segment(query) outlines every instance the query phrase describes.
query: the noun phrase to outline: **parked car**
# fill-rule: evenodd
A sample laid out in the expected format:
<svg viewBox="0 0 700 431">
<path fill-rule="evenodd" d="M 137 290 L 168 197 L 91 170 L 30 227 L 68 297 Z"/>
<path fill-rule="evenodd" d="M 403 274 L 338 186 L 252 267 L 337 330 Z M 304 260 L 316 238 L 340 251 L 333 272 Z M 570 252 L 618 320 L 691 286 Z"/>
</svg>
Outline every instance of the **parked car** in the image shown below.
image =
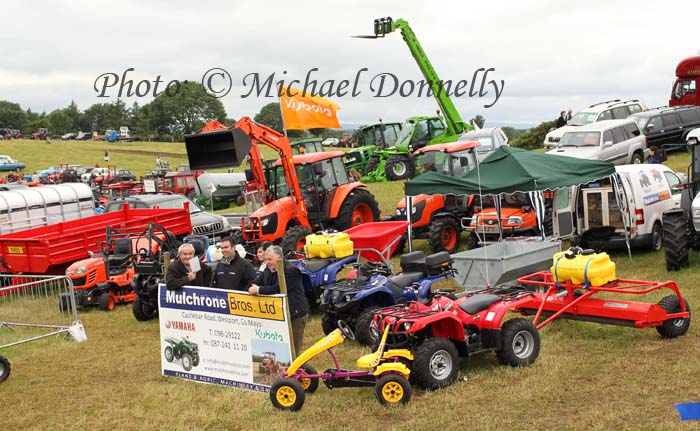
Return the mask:
<svg viewBox="0 0 700 431">
<path fill-rule="evenodd" d="M 568 122 L 566 126 L 552 130 L 545 136 L 544 145 L 545 149 L 550 149 L 556 147 L 558 142 L 565 133 L 575 129 L 575 127 L 586 125 L 594 122 L 615 119 L 624 119 L 633 114 L 641 112 L 647 109 L 645 104 L 636 99 L 624 101 L 617 99 L 591 105 L 583 111 L 576 113 Z"/>
<path fill-rule="evenodd" d="M 120 181 L 136 181 L 137 177 L 132 173 L 131 173 L 129 169 L 121 168 L 117 168 L 115 174 L 115 178 L 113 179 Z"/>
<path fill-rule="evenodd" d="M 340 140 L 337 138 L 327 138 L 322 141 L 322 145 L 325 146 L 339 147 Z"/>
<path fill-rule="evenodd" d="M 228 221 L 225 217 L 216 214 L 212 214 L 204 211 L 193 202 L 183 195 L 173 194 L 143 194 L 120 198 L 116 198 L 108 201 L 105 207 L 105 212 L 111 212 L 121 209 L 123 203 L 127 202 L 131 208 L 151 208 L 155 207 L 164 208 L 182 208 L 185 203 L 189 203 L 189 208 L 193 233 L 209 237 L 210 241 L 215 242 L 230 235 L 232 230 Z"/>
<path fill-rule="evenodd" d="M 605 120 L 578 127 L 565 133 L 559 142 L 557 148 L 548 152 L 548 154 L 560 155 L 593 160 L 604 160 L 618 165 L 643 163 L 648 155 L 646 139 L 633 119 L 625 120 Z"/>
<path fill-rule="evenodd" d="M 483 128 L 483 129 L 468 131 L 461 135 L 459 140 L 463 141 L 467 140 L 480 142 L 480 146 L 476 148 L 476 153 L 478 161 L 482 161 L 484 159 L 491 153 L 498 149 L 499 147 L 508 145 L 508 138 L 501 128 Z"/>
<path fill-rule="evenodd" d="M 653 146 L 664 149 L 667 151 L 681 149 L 686 149 L 686 138 L 690 131 L 700 125 L 700 107 L 692 106 L 678 106 L 669 108 L 665 107 L 653 109 L 635 114 L 630 117 L 636 121 L 640 128 L 647 138 L 649 147 Z"/>
<path fill-rule="evenodd" d="M 0 155 L 0 171 L 14 171 L 18 169 L 23 170 L 26 166 L 25 164 L 18 161 L 6 155 Z"/>
<path fill-rule="evenodd" d="M 79 132 L 75 138 L 77 140 L 91 140 L 92 138 L 92 133 L 88 132 Z"/>
<path fill-rule="evenodd" d="M 67 133 L 63 135 L 62 135 L 61 139 L 64 140 L 72 140 L 76 139 L 77 135 L 77 133 Z"/>
</svg>

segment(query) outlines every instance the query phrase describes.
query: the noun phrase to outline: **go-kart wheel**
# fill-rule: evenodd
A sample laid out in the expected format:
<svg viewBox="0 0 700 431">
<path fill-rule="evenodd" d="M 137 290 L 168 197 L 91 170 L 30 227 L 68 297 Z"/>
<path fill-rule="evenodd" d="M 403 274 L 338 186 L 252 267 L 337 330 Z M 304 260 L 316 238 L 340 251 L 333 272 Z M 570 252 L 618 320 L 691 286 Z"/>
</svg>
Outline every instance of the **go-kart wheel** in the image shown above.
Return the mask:
<svg viewBox="0 0 700 431">
<path fill-rule="evenodd" d="M 336 324 L 337 320 L 333 314 L 328 313 L 324 312 L 322 316 L 321 324 L 324 335 L 327 335 L 337 328 Z"/>
<path fill-rule="evenodd" d="M 164 350 L 164 354 L 166 361 L 171 362 L 173 361 L 174 357 L 173 350 L 171 346 L 167 346 Z"/>
<path fill-rule="evenodd" d="M 355 333 L 357 341 L 362 345 L 371 346 L 375 340 L 374 339 L 371 334 L 370 325 L 374 316 L 374 312 L 380 307 L 375 306 L 373 307 L 369 307 L 362 311 L 355 321 Z"/>
<path fill-rule="evenodd" d="M 302 408 L 305 400 L 305 393 L 299 381 L 291 378 L 285 378 L 277 381 L 271 386 L 269 394 L 273 406 L 281 410 L 292 411 L 296 411 Z"/>
<path fill-rule="evenodd" d="M 337 326 L 345 338 L 351 340 L 355 340 L 355 334 L 346 322 L 342 320 L 338 320 L 337 322 Z"/>
<path fill-rule="evenodd" d="M 662 325 L 656 327 L 658 333 L 665 338 L 675 338 L 685 334 L 688 330 L 690 325 L 690 317 L 687 318 L 671 319 L 664 321 Z M 674 295 L 670 295 L 661 299 L 658 304 L 666 313 L 677 313 L 682 311 L 678 297 Z M 690 308 L 687 302 L 684 300 L 687 312 L 690 312 Z"/>
<path fill-rule="evenodd" d="M 5 381 L 9 378 L 11 371 L 11 365 L 8 359 L 2 356 L 0 356 L 0 383 L 1 383 Z"/>
<path fill-rule="evenodd" d="M 104 310 L 105 311 L 111 311 L 114 309 L 115 305 L 114 299 L 110 293 L 109 292 L 105 292 L 100 295 L 100 296 L 98 301 L 100 309 Z"/>
<path fill-rule="evenodd" d="M 538 331 L 531 321 L 523 318 L 515 318 L 504 323 L 501 330 L 502 338 L 502 348 L 496 352 L 497 358 L 501 364 L 516 367 L 527 366 L 535 361 L 540 351 L 540 337 Z"/>
<path fill-rule="evenodd" d="M 315 377 L 314 378 L 308 377 L 300 377 L 299 381 L 305 393 L 314 393 L 318 389 L 319 383 L 319 378 Z M 312 366 L 308 364 L 304 364 L 301 368 L 304 370 L 304 374 L 313 375 L 318 373 Z"/>
<path fill-rule="evenodd" d="M 193 356 L 192 366 L 195 367 L 197 367 L 198 366 L 200 362 L 200 358 L 199 354 L 197 354 Z"/>
<path fill-rule="evenodd" d="M 404 404 L 411 400 L 412 390 L 410 383 L 402 376 L 395 374 L 388 374 L 379 379 L 375 386 L 375 394 L 380 404 L 384 406 L 402 404 Z"/>
<path fill-rule="evenodd" d="M 457 350 L 454 344 L 448 339 L 440 337 L 433 337 L 428 339 L 417 347 L 414 355 L 413 368 L 417 385 L 425 389 L 433 390 L 443 388 L 452 384 L 458 376 L 459 364 L 459 359 Z"/>
<path fill-rule="evenodd" d="M 185 371 L 189 371 L 192 369 L 193 363 L 193 358 L 191 354 L 189 353 L 185 353 L 182 357 L 182 364 L 183 368 Z"/>
<path fill-rule="evenodd" d="M 140 297 L 136 297 L 132 305 L 132 312 L 135 318 L 139 321 L 147 321 L 151 320 L 157 316 L 157 309 L 145 303 Z"/>
</svg>

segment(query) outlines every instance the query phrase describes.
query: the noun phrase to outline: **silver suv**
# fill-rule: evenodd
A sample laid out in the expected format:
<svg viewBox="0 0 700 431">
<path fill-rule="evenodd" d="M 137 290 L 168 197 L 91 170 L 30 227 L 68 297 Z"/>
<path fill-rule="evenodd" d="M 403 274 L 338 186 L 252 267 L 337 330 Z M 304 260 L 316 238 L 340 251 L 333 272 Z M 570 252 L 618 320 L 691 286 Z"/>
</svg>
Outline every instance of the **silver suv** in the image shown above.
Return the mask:
<svg viewBox="0 0 700 431">
<path fill-rule="evenodd" d="M 577 127 L 565 133 L 561 138 L 556 149 L 550 151 L 546 154 L 561 155 L 585 159 L 609 161 L 617 165 L 626 164 L 637 164 L 642 163 L 648 155 L 646 138 L 641 132 L 635 121 L 631 119 L 625 120 L 609 120 L 597 122 L 584 126 Z"/>
<path fill-rule="evenodd" d="M 603 102 L 591 105 L 584 110 L 577 113 L 568 121 L 567 125 L 550 131 L 546 136 L 544 142 L 544 148 L 549 149 L 554 148 L 565 133 L 577 127 L 600 121 L 615 119 L 626 119 L 629 115 L 643 111 L 647 109 L 645 104 L 636 99 L 624 101 L 617 99 Z"/>
</svg>

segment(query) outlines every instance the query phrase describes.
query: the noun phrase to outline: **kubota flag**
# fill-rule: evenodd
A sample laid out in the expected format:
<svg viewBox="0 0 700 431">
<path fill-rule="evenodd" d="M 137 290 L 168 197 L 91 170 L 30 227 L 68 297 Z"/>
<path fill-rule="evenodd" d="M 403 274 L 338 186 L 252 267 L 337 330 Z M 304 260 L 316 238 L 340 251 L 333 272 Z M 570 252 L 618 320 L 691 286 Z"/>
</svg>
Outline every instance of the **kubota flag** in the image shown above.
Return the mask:
<svg viewBox="0 0 700 431">
<path fill-rule="evenodd" d="M 302 90 L 289 87 L 282 87 L 282 93 L 280 97 L 280 105 L 285 129 L 292 130 L 304 130 L 316 128 L 341 128 L 337 119 L 336 111 L 341 108 L 333 102 L 318 96 L 312 96 L 308 94 L 302 97 Z"/>
</svg>

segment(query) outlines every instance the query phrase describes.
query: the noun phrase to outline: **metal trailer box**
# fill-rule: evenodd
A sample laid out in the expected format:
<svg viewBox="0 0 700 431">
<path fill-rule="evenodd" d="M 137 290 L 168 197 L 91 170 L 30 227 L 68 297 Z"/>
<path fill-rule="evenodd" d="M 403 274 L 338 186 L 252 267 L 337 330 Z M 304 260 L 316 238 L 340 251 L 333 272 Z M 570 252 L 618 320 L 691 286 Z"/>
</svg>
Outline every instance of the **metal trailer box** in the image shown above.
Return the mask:
<svg viewBox="0 0 700 431">
<path fill-rule="evenodd" d="M 468 290 L 484 289 L 488 284 L 493 287 L 508 282 L 513 281 L 517 278 L 538 271 L 549 270 L 554 254 L 561 251 L 561 241 L 547 241 L 527 239 L 523 240 L 506 241 L 450 255 L 454 261 L 453 267 L 458 271 L 456 280 L 459 285 Z"/>
</svg>

